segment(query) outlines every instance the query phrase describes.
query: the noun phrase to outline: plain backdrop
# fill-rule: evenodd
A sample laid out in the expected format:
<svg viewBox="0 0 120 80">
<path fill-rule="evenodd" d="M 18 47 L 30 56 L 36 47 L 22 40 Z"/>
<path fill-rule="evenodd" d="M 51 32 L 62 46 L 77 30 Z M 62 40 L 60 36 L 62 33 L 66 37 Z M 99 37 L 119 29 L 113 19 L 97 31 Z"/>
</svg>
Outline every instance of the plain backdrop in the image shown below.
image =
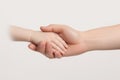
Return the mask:
<svg viewBox="0 0 120 80">
<path fill-rule="evenodd" d="M 14 42 L 9 39 L 8 33 L 8 29 L 10 25 L 17 25 L 26 28 L 37 30 L 39 30 L 40 25 L 47 25 L 52 23 L 57 24 L 64 24 L 69 25 L 74 28 L 78 29 L 82 31 L 99 27 L 112 25 L 116 24 L 120 24 L 120 0 L 0 0 L 0 80 L 120 80 L 120 50 L 106 51 L 96 51 L 88 52 L 84 54 L 77 56 L 59 59 L 55 59 L 51 60 L 36 52 L 30 50 L 27 46 L 30 43 L 22 42 Z M 118 36 L 120 35 L 116 35 L 114 36 Z"/>
</svg>

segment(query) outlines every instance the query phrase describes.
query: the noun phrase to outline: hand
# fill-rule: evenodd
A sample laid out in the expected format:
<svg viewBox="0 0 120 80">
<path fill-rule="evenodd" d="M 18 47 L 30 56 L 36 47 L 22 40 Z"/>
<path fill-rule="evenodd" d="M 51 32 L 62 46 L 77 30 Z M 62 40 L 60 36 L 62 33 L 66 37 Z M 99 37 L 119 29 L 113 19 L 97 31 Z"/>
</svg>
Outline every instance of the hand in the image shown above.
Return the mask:
<svg viewBox="0 0 120 80">
<path fill-rule="evenodd" d="M 59 37 L 56 33 L 48 32 L 33 31 L 33 30 L 26 29 L 14 26 L 12 26 L 10 30 L 11 34 L 11 38 L 12 36 L 13 40 L 18 41 L 24 41 L 31 42 L 37 45 L 40 41 L 42 41 L 49 42 L 52 46 L 51 47 L 51 51 L 55 51 L 56 50 L 61 52 L 61 56 L 62 55 L 65 53 L 67 46 L 67 45 L 63 39 Z"/>
<path fill-rule="evenodd" d="M 31 42 L 37 45 L 40 41 L 49 42 L 52 46 L 52 51 L 56 50 L 61 52 L 63 56 L 63 53 L 64 55 L 67 47 L 68 47 L 64 40 L 55 33 L 51 32 L 45 32 L 35 31 L 30 32 L 32 33 L 31 38 Z"/>
<path fill-rule="evenodd" d="M 49 25 L 45 27 L 46 26 L 42 26 L 41 29 L 43 32 L 52 32 L 57 33 L 64 41 L 65 39 L 65 41 L 68 45 L 69 46 L 66 52 L 63 56 L 70 56 L 77 55 L 82 53 L 88 51 L 87 44 L 86 44 L 83 36 L 84 34 L 84 32 L 81 32 L 71 28 L 71 27 L 65 25 L 61 25 L 54 24 L 50 25 Z M 53 55 L 54 52 L 56 58 L 58 58 L 63 57 L 58 55 L 60 55 L 60 52 L 57 51 L 51 52 L 51 49 L 48 47 L 51 47 L 50 43 L 47 42 L 46 44 L 43 40 L 43 42 L 40 42 L 39 47 L 38 47 L 31 43 L 29 46 L 30 49 L 35 50 L 39 52 L 41 52 L 48 55 L 47 57 L 52 58 L 54 57 L 51 57 L 51 53 Z M 46 45 L 47 43 L 47 47 Z"/>
</svg>

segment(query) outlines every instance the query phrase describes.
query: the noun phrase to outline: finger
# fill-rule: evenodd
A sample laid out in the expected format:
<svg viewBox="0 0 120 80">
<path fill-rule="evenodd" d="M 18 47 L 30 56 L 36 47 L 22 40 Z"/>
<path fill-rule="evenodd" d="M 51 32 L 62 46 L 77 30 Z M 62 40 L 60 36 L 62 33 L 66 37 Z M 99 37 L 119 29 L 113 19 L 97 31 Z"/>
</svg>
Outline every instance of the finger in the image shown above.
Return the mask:
<svg viewBox="0 0 120 80">
<path fill-rule="evenodd" d="M 51 59 L 54 58 L 54 53 L 53 55 L 54 49 L 53 51 L 52 46 L 48 41 L 46 44 L 46 51 L 45 55 L 49 58 Z"/>
<path fill-rule="evenodd" d="M 53 32 L 58 33 L 62 33 L 64 29 L 65 28 L 58 25 L 52 24 L 49 25 L 45 27 L 46 26 L 42 26 L 40 27 L 41 31 L 46 32 Z"/>
<path fill-rule="evenodd" d="M 35 44 L 31 43 L 28 45 L 29 49 L 30 49 L 34 51 L 36 51 L 36 47 L 37 48 Z"/>
<path fill-rule="evenodd" d="M 58 47 L 64 51 L 66 51 L 66 49 L 63 44 L 59 41 L 57 40 L 53 40 L 55 41 L 51 41 L 58 46 Z"/>
<path fill-rule="evenodd" d="M 55 58 L 61 58 L 62 56 L 62 54 L 58 51 L 55 50 L 54 55 L 55 53 Z"/>
<path fill-rule="evenodd" d="M 61 38 L 59 37 L 55 38 L 60 41 L 64 46 L 65 48 L 69 48 L 68 47 L 67 43 Z"/>
<path fill-rule="evenodd" d="M 53 42 L 51 43 L 53 48 L 59 51 L 63 54 L 66 53 L 54 43 Z"/>
<path fill-rule="evenodd" d="M 43 53 L 44 54 L 45 53 L 46 41 L 42 41 L 38 43 L 37 51 Z"/>
</svg>

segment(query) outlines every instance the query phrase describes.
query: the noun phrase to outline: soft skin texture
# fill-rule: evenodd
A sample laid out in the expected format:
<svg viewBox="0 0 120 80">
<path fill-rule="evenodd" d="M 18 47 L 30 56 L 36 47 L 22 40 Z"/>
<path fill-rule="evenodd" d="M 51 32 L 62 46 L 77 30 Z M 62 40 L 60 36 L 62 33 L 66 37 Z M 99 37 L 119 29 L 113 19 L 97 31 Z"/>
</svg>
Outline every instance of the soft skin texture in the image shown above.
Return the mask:
<svg viewBox="0 0 120 80">
<path fill-rule="evenodd" d="M 83 32 L 78 31 L 66 25 L 51 24 L 51 25 L 41 27 L 41 30 L 44 32 L 55 32 L 56 33 L 64 39 L 68 45 L 69 46 L 66 52 L 63 56 L 68 56 L 79 55 L 79 54 L 87 51 L 88 50 L 86 45 L 83 39 Z M 47 47 L 45 45 L 45 42 L 41 42 L 39 45 L 40 47 L 41 43 L 43 47 L 44 46 L 43 48 L 39 48 L 34 45 L 35 44 L 30 44 L 29 47 L 30 48 L 33 50 L 36 50 L 36 48 L 38 52 L 41 52 L 46 54 L 50 57 L 49 53 L 50 54 L 49 52 L 45 53 L 47 51 L 45 50 L 50 51 L 52 51 L 48 48 L 44 48 Z M 58 58 L 61 56 L 55 55 L 56 58 Z M 57 50 L 56 52 L 52 52 L 58 54 L 59 54 L 59 53 Z M 50 44 L 48 43 L 46 43 L 46 44 Z"/>
<path fill-rule="evenodd" d="M 51 51 L 56 51 L 54 50 L 61 52 L 62 56 L 65 52 L 67 47 L 67 45 L 64 40 L 55 33 L 51 32 L 45 32 L 35 31 L 31 30 L 18 27 L 14 27 L 16 26 L 12 27 L 11 28 L 11 38 L 12 36 L 13 40 L 18 41 L 25 41 L 34 43 L 36 45 L 40 42 L 42 41 L 47 42 L 51 45 L 51 49 L 50 47 Z"/>
<path fill-rule="evenodd" d="M 78 55 L 85 52 L 89 51 L 98 50 L 111 50 L 120 49 L 120 24 L 111 26 L 107 26 L 100 28 L 90 30 L 81 32 L 71 28 L 71 27 L 64 25 L 54 24 L 53 24 L 46 26 L 42 26 L 41 29 L 43 32 L 54 32 L 56 33 L 67 42 L 68 46 L 69 46 L 66 53 L 63 56 L 63 57 L 70 56 Z M 60 54 L 60 52 L 56 51 L 54 52 L 49 49 L 51 48 L 48 48 L 51 46 L 48 42 L 46 43 L 44 41 L 39 43 L 39 46 L 45 46 L 43 47 L 38 47 L 31 43 L 29 46 L 29 48 L 36 51 L 41 52 L 48 55 L 47 57 L 50 58 L 51 54 L 53 53 Z M 57 54 L 55 57 L 59 57 Z M 49 47 L 47 45 L 46 47 L 46 44 L 49 45 Z"/>
</svg>

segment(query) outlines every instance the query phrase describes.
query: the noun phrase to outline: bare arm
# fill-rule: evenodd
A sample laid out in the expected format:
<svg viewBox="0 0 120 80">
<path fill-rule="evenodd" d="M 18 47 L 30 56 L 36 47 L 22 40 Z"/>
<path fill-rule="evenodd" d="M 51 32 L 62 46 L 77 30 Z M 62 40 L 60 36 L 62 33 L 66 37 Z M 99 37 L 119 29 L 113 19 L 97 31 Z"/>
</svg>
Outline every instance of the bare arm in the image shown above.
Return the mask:
<svg viewBox="0 0 120 80">
<path fill-rule="evenodd" d="M 47 32 L 35 31 L 28 29 L 21 28 L 19 27 L 14 26 L 12 27 L 11 28 L 11 35 L 13 39 L 13 40 L 18 41 L 22 41 L 31 42 L 37 45 L 38 43 L 42 41 L 49 42 L 50 42 L 50 43 L 52 46 L 51 50 L 52 48 L 51 52 L 52 51 L 56 50 L 61 52 L 63 55 L 65 53 L 67 46 L 67 45 L 63 39 L 59 37 L 56 33 L 51 32 Z"/>
<path fill-rule="evenodd" d="M 67 43 L 69 47 L 68 46 L 67 52 L 62 56 L 64 57 L 78 55 L 88 51 L 99 50 L 111 50 L 120 49 L 120 24 L 118 25 L 108 26 L 99 28 L 86 31 L 79 31 L 74 29 L 70 27 L 65 25 L 56 24 L 52 24 L 44 27 L 41 27 L 41 30 L 45 32 L 54 32 L 61 36 Z M 43 51 L 47 50 L 51 51 L 50 50 L 48 47 L 47 49 L 45 45 L 41 45 L 45 47 L 43 48 L 38 48 L 39 51 Z M 38 47 L 33 44 L 30 45 L 34 47 L 35 48 L 36 48 Z M 30 48 L 33 50 L 34 50 L 31 46 Z M 49 55 L 50 53 L 48 52 L 47 54 Z"/>
<path fill-rule="evenodd" d="M 31 35 L 33 31 L 33 30 L 21 28 L 19 27 L 13 26 L 9 29 L 12 29 L 10 31 L 12 39 L 16 41 L 30 41 Z"/>
<path fill-rule="evenodd" d="M 120 49 L 120 24 L 118 25 L 108 26 L 96 29 L 90 30 L 83 32 L 83 36 L 85 41 L 88 46 L 89 50 L 107 50 L 116 49 Z"/>
</svg>

